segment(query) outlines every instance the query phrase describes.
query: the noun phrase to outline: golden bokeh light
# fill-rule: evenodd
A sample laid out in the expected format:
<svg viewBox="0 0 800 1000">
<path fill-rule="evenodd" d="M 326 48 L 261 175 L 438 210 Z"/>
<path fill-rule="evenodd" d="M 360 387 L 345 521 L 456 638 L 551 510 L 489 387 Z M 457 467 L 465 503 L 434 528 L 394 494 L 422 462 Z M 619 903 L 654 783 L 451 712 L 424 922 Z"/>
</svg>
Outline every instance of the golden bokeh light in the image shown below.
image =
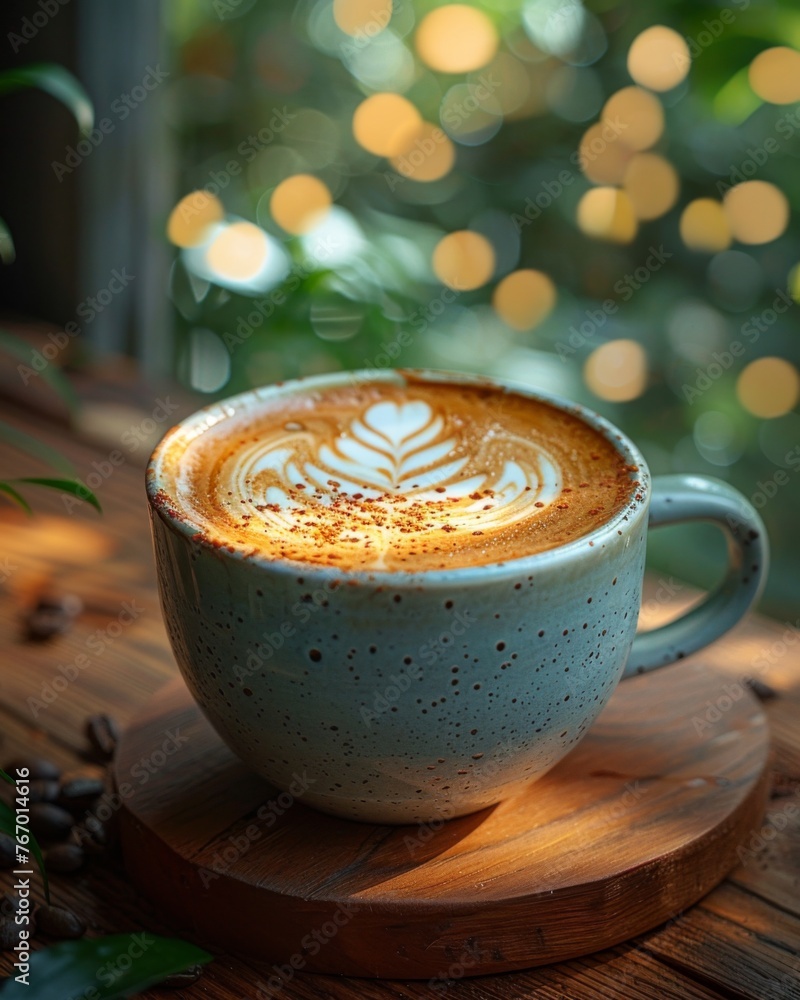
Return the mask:
<svg viewBox="0 0 800 1000">
<path fill-rule="evenodd" d="M 507 325 L 516 330 L 523 331 L 532 329 L 544 320 L 552 310 L 556 302 L 556 288 L 550 277 L 541 271 L 530 269 L 522 269 L 509 274 L 497 285 L 492 300 L 496 312 Z"/>
<path fill-rule="evenodd" d="M 455 147 L 445 132 L 437 125 L 427 122 L 413 128 L 401 141 L 403 153 L 390 159 L 391 165 L 402 177 L 420 182 L 432 182 L 440 179 L 449 173 L 455 162 Z"/>
<path fill-rule="evenodd" d="M 719 252 L 728 248 L 733 240 L 727 216 L 721 202 L 707 197 L 691 201 L 685 208 L 680 218 L 680 234 L 683 241 L 689 249 L 711 253 Z"/>
<path fill-rule="evenodd" d="M 492 22 L 480 9 L 462 4 L 451 4 L 434 9 L 423 18 L 415 36 L 415 45 L 420 59 L 433 70 L 446 73 L 465 73 L 484 67 L 495 55 L 498 45 L 498 34 Z"/>
<path fill-rule="evenodd" d="M 778 238 L 786 229 L 789 219 L 789 204 L 785 195 L 773 184 L 763 181 L 746 181 L 731 188 L 724 194 L 723 205 L 733 237 L 743 243 L 754 245 L 767 243 Z"/>
<path fill-rule="evenodd" d="M 498 105 L 505 116 L 518 111 L 524 106 L 529 97 L 531 89 L 531 80 L 527 65 L 509 53 L 499 53 L 482 71 L 487 78 L 497 82 L 491 94 L 493 101 L 492 107 Z M 477 78 L 476 83 L 481 82 Z"/>
<path fill-rule="evenodd" d="M 422 125 L 421 115 L 413 104 L 401 95 L 387 92 L 372 95 L 363 101 L 356 110 L 353 119 L 353 132 L 356 139 L 363 148 L 377 156 L 388 157 L 401 155 L 408 135 L 413 129 Z"/>
<path fill-rule="evenodd" d="M 334 0 L 333 7 L 333 17 L 338 27 L 344 32 L 355 37 L 366 36 L 370 38 L 380 33 L 389 23 L 391 19 L 393 6 L 392 0 Z"/>
<path fill-rule="evenodd" d="M 798 263 L 789 272 L 787 284 L 788 292 L 794 301 L 800 303 L 800 263 Z"/>
<path fill-rule="evenodd" d="M 618 132 L 608 123 L 598 122 L 587 129 L 580 142 L 578 150 L 579 166 L 588 179 L 599 184 L 616 184 L 622 182 L 632 151 L 619 136 Z"/>
<path fill-rule="evenodd" d="M 589 389 L 597 396 L 602 399 L 615 402 L 626 402 L 639 397 L 645 390 L 647 383 L 647 358 L 644 350 L 638 342 L 627 339 L 616 339 L 608 342 L 595 349 L 586 361 L 584 368 L 584 379 Z"/>
<path fill-rule="evenodd" d="M 587 191 L 580 200 L 577 211 L 577 220 L 579 228 L 587 235 L 597 239 L 618 243 L 628 243 L 635 237 L 638 227 L 636 215 L 633 204 L 625 192 L 612 187 L 599 187 Z"/>
<path fill-rule="evenodd" d="M 662 25 L 656 25 L 641 32 L 633 42 L 628 53 L 627 65 L 629 73 L 636 83 L 651 90 L 662 92 L 673 88 L 683 81 L 688 73 L 691 61 L 689 50 L 685 39 L 675 31 Z"/>
<path fill-rule="evenodd" d="M 662 135 L 664 127 L 664 112 L 660 100 L 651 93 L 637 86 L 630 86 L 617 91 L 604 105 L 601 115 L 601 120 L 621 129 L 621 137 L 628 148 L 637 151 L 646 150 L 655 144 Z"/>
<path fill-rule="evenodd" d="M 738 377 L 736 388 L 738 398 L 742 406 L 755 416 L 763 418 L 774 418 L 782 416 L 792 410 L 800 398 L 800 376 L 794 365 L 784 359 L 776 357 L 763 357 L 748 364 Z"/>
<path fill-rule="evenodd" d="M 322 181 L 310 174 L 299 174 L 283 180 L 274 190 L 270 199 L 270 212 L 279 226 L 287 232 L 296 235 L 304 234 L 321 222 L 329 211 L 332 203 L 332 196 L 328 188 Z"/>
<path fill-rule="evenodd" d="M 204 190 L 197 190 L 187 195 L 179 201 L 170 214 L 166 229 L 168 238 L 174 245 L 184 248 L 195 246 L 203 241 L 209 226 L 222 220 L 224 216 L 224 209 L 219 199 Z"/>
<path fill-rule="evenodd" d="M 222 229 L 210 245 L 205 256 L 208 267 L 220 278 L 236 281 L 246 281 L 255 277 L 262 268 L 267 258 L 268 246 L 266 235 L 259 227 L 250 222 L 240 221 L 231 224 Z"/>
<path fill-rule="evenodd" d="M 786 104 L 800 101 L 800 51 L 783 46 L 779 46 L 763 51 L 753 59 L 748 72 L 750 85 L 755 93 L 765 101 L 774 104 Z"/>
<path fill-rule="evenodd" d="M 432 260 L 433 270 L 439 280 L 449 287 L 458 291 L 466 291 L 478 288 L 491 279 L 495 264 L 495 255 L 491 243 L 483 236 L 478 233 L 466 230 L 460 230 L 444 236 L 434 250 Z"/>
<path fill-rule="evenodd" d="M 646 152 L 636 154 L 629 163 L 625 173 L 623 187 L 632 202 L 637 218 L 642 221 L 653 220 L 663 215 L 673 207 L 678 198 L 680 185 L 677 172 L 671 163 L 658 154 Z"/>
</svg>

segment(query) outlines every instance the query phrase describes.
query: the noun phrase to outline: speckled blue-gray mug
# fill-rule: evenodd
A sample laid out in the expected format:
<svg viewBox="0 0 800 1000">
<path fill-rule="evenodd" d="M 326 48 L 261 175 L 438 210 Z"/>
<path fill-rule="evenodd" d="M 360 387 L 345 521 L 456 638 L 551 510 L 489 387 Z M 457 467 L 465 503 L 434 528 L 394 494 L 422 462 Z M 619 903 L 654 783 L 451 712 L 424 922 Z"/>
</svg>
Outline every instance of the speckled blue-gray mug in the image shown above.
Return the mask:
<svg viewBox="0 0 800 1000">
<path fill-rule="evenodd" d="M 485 379 L 480 384 L 542 400 L 577 415 L 608 438 L 638 472 L 641 500 L 574 542 L 507 562 L 424 572 L 350 572 L 263 558 L 209 545 L 163 494 L 163 461 L 222 414 L 257 409 L 262 401 L 354 380 L 403 382 L 401 371 L 330 374 L 254 390 L 200 411 L 168 432 L 148 467 L 148 492 L 162 606 L 174 652 L 189 689 L 223 740 L 243 761 L 277 787 L 289 791 L 303 775 L 302 801 L 323 811 L 358 820 L 397 824 L 436 821 L 473 812 L 515 795 L 546 772 L 582 739 L 622 678 L 665 666 L 711 643 L 741 619 L 761 590 L 768 558 L 766 533 L 759 515 L 741 494 L 722 482 L 694 474 L 651 478 L 639 450 L 608 421 L 580 406 L 522 386 Z M 713 521 L 728 538 L 729 564 L 725 579 L 701 604 L 667 625 L 637 636 L 648 527 L 691 521 Z M 435 372 L 430 377 L 471 383 L 471 376 Z"/>
</svg>

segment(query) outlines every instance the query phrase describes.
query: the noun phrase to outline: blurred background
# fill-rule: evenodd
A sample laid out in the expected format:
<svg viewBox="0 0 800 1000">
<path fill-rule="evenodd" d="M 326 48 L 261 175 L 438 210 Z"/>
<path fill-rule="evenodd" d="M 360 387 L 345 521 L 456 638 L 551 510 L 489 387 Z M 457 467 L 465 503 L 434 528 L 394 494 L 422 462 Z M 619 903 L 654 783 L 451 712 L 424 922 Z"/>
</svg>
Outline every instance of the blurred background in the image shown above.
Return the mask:
<svg viewBox="0 0 800 1000">
<path fill-rule="evenodd" d="M 499 375 L 579 400 L 608 416 L 638 442 L 655 474 L 677 471 L 710 474 L 734 484 L 759 508 L 772 536 L 774 564 L 763 609 L 794 624 L 800 587 L 798 571 L 800 295 L 800 11 L 792 0 L 722 0 L 718 3 L 598 0 L 501 0 L 463 5 L 406 0 L 141 0 L 124 6 L 96 0 L 38 0 L 4 6 L 2 34 L 0 240 L 3 329 L 45 347 L 56 330 L 68 331 L 53 359 L 68 374 L 125 369 L 150 386 L 178 383 L 196 405 L 252 386 L 335 369 L 425 366 Z M 648 558 L 669 589 L 673 577 L 709 586 L 723 565 L 723 543 L 711 528 L 654 533 Z M 23 384 L 34 355 L 5 344 L 3 386 Z"/>
</svg>

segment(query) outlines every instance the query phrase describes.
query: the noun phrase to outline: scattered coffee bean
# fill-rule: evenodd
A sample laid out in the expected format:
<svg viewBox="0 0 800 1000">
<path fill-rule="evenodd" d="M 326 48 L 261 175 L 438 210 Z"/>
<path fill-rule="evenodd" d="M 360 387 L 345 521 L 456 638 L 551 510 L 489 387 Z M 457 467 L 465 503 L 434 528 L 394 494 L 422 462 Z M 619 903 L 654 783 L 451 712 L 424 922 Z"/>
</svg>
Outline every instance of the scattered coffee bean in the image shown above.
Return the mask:
<svg viewBox="0 0 800 1000">
<path fill-rule="evenodd" d="M 181 972 L 172 974 L 157 984 L 158 988 L 172 989 L 176 990 L 181 988 L 190 986 L 198 980 L 203 972 L 203 966 L 199 965 L 194 965 Z"/>
<path fill-rule="evenodd" d="M 106 827 L 94 814 L 88 813 L 80 824 L 73 831 L 73 840 L 88 854 L 95 855 L 104 852 L 108 839 Z"/>
<path fill-rule="evenodd" d="M 745 682 L 754 695 L 761 701 L 767 701 L 775 698 L 778 696 L 776 691 L 766 683 L 757 678 L 750 678 Z"/>
<path fill-rule="evenodd" d="M 102 779 L 90 776 L 76 776 L 63 782 L 58 795 L 58 804 L 74 813 L 90 808 L 94 801 L 103 793 L 105 786 Z"/>
<path fill-rule="evenodd" d="M 28 778 L 32 780 L 43 779 L 58 781 L 61 775 L 61 769 L 51 761 L 41 758 L 27 757 L 12 760 L 3 768 L 12 778 L 16 779 L 18 769 L 28 769 Z"/>
<path fill-rule="evenodd" d="M 12 950 L 21 940 L 20 932 L 21 928 L 16 924 L 13 918 L 0 919 L 0 951 Z"/>
<path fill-rule="evenodd" d="M 16 844 L 14 839 L 5 833 L 0 832 L 0 869 L 6 869 L 14 867 L 16 863 Z"/>
<path fill-rule="evenodd" d="M 20 908 L 19 897 L 15 894 L 7 892 L 0 896 L 0 919 L 9 917 L 13 918 Z"/>
<path fill-rule="evenodd" d="M 119 731 L 116 723 L 110 716 L 103 714 L 90 716 L 86 723 L 85 732 L 93 751 L 103 760 L 110 760 L 115 752 L 119 737 Z"/>
<path fill-rule="evenodd" d="M 45 641 L 57 635 L 67 632 L 83 606 L 80 598 L 74 595 L 65 595 L 61 596 L 44 596 L 39 599 L 35 607 L 29 611 L 24 620 L 26 636 L 30 641 Z"/>
<path fill-rule="evenodd" d="M 39 803 L 30 808 L 30 828 L 36 837 L 46 841 L 61 841 L 67 838 L 74 823 L 74 819 L 70 813 L 58 806 L 48 803 Z"/>
<path fill-rule="evenodd" d="M 31 804 L 46 802 L 55 802 L 59 795 L 59 782 L 51 779 L 37 779 L 30 782 L 29 787 L 29 800 Z"/>
<path fill-rule="evenodd" d="M 41 904 L 36 913 L 38 927 L 46 934 L 59 938 L 70 939 L 76 939 L 82 937 L 86 930 L 86 925 L 76 914 L 66 908 Z"/>
<path fill-rule="evenodd" d="M 45 855 L 45 863 L 48 871 L 61 874 L 75 872 L 83 866 L 85 859 L 85 853 L 81 847 L 71 843 L 63 843 L 50 848 Z"/>
</svg>

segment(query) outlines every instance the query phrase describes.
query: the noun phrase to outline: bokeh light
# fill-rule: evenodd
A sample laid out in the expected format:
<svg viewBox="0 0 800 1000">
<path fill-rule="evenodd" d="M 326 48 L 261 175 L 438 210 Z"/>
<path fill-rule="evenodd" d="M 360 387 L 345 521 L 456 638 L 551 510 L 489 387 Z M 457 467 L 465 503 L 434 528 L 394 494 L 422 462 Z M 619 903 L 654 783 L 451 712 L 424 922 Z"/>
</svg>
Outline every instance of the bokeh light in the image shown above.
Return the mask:
<svg viewBox="0 0 800 1000">
<path fill-rule="evenodd" d="M 440 120 L 443 128 L 452 139 L 462 145 L 473 146 L 484 144 L 496 135 L 503 123 L 502 108 L 493 93 L 489 93 L 480 85 L 469 83 L 460 83 L 451 87 L 443 97 L 440 107 Z"/>
<path fill-rule="evenodd" d="M 602 122 L 623 127 L 621 134 L 626 147 L 639 152 L 648 149 L 656 143 L 661 136 L 664 128 L 664 113 L 660 100 L 651 93 L 637 86 L 630 86 L 617 91 L 604 105 L 601 115 Z"/>
<path fill-rule="evenodd" d="M 755 416 L 763 418 L 774 418 L 782 416 L 794 408 L 800 398 L 800 376 L 794 365 L 780 357 L 764 357 L 749 363 L 739 375 L 736 385 L 737 396 L 742 406 Z"/>
<path fill-rule="evenodd" d="M 350 35 L 356 37 L 366 36 L 371 38 L 378 34 L 388 25 L 391 18 L 393 5 L 392 0 L 333 0 L 333 16 L 336 23 L 341 30 Z"/>
<path fill-rule="evenodd" d="M 415 37 L 416 50 L 421 60 L 432 69 L 446 73 L 464 73 L 481 68 L 491 61 L 497 51 L 498 37 L 492 21 L 479 9 L 462 4 L 451 4 L 434 9 L 424 17 L 420 24 Z"/>
<path fill-rule="evenodd" d="M 428 122 L 423 122 L 410 130 L 407 135 L 398 141 L 402 149 L 402 153 L 391 158 L 391 165 L 402 177 L 420 182 L 432 182 L 440 179 L 449 173 L 455 163 L 455 147 L 445 132 L 438 125 Z"/>
<path fill-rule="evenodd" d="M 626 169 L 623 184 L 624 189 L 633 204 L 634 210 L 639 220 L 650 220 L 660 217 L 672 208 L 678 199 L 679 189 L 679 179 L 676 170 L 666 159 L 655 153 L 638 153 L 632 157 Z"/>
<path fill-rule="evenodd" d="M 543 321 L 552 310 L 556 302 L 556 288 L 551 278 L 542 272 L 534 269 L 522 269 L 508 275 L 497 285 L 493 297 L 493 305 L 500 318 L 509 326 L 516 330 L 523 331 L 531 329 Z"/>
<path fill-rule="evenodd" d="M 651 90 L 661 92 L 670 90 L 683 81 L 688 73 L 691 61 L 689 50 L 686 42 L 682 36 L 670 28 L 660 25 L 656 25 L 641 32 L 634 41 L 629 50 L 627 64 L 629 73 L 635 82 Z"/>
<path fill-rule="evenodd" d="M 421 115 L 412 103 L 400 95 L 386 92 L 372 95 L 363 101 L 357 108 L 353 118 L 353 132 L 360 145 L 368 151 L 378 156 L 387 157 L 401 155 L 408 135 L 415 127 L 419 127 L 422 123 Z"/>
<path fill-rule="evenodd" d="M 282 181 L 274 190 L 270 199 L 270 210 L 273 217 L 281 228 L 294 235 L 299 235 L 307 232 L 324 219 L 332 204 L 331 194 L 327 186 L 319 179 L 309 174 L 299 174 Z"/>
<path fill-rule="evenodd" d="M 567 56 L 579 45 L 587 18 L 587 12 L 580 0 L 527 0 L 522 8 L 523 24 L 528 35 L 540 51 L 562 57 Z"/>
<path fill-rule="evenodd" d="M 696 420 L 693 431 L 694 444 L 700 455 L 711 464 L 723 467 L 729 466 L 739 459 L 743 451 L 743 445 L 735 424 L 729 415 L 721 411 L 709 410 L 700 415 Z"/>
<path fill-rule="evenodd" d="M 741 183 L 728 190 L 724 195 L 723 206 L 734 238 L 745 244 L 762 244 L 777 239 L 785 230 L 789 220 L 789 204 L 785 195 L 774 185 L 768 182 L 755 180 Z"/>
<path fill-rule="evenodd" d="M 800 101 L 800 51 L 783 46 L 779 46 L 763 51 L 753 59 L 748 72 L 750 85 L 757 95 L 767 102 L 775 104 L 786 104 Z"/>
<path fill-rule="evenodd" d="M 608 123 L 600 122 L 589 127 L 580 141 L 578 153 L 580 167 L 589 180 L 599 184 L 616 184 L 622 181 L 632 152 L 620 138 L 618 133 Z"/>
<path fill-rule="evenodd" d="M 612 187 L 599 187 L 587 191 L 582 197 L 578 205 L 577 214 L 578 227 L 587 235 L 599 239 L 617 243 L 628 243 L 635 237 L 638 226 L 633 204 L 625 192 Z"/>
<path fill-rule="evenodd" d="M 764 289 L 765 278 L 763 266 L 751 255 L 739 250 L 727 250 L 715 255 L 710 261 L 707 269 L 709 289 L 718 303 L 729 311 L 745 311 L 755 306 Z"/>
<path fill-rule="evenodd" d="M 495 264 L 495 256 L 491 243 L 480 234 L 466 230 L 462 230 L 447 235 L 440 240 L 433 252 L 432 264 L 434 272 L 440 281 L 449 287 L 458 291 L 473 290 L 483 285 L 491 279 Z"/>
<path fill-rule="evenodd" d="M 637 398 L 644 392 L 647 382 L 647 359 L 643 348 L 638 342 L 627 339 L 616 339 L 608 342 L 595 349 L 586 361 L 584 368 L 584 379 L 589 389 L 597 396 L 602 399 L 615 402 L 625 402 Z"/>
<path fill-rule="evenodd" d="M 687 248 L 699 251 L 714 253 L 727 249 L 731 245 L 732 237 L 729 222 L 721 202 L 708 198 L 700 198 L 691 202 L 685 207 L 680 220 L 680 235 Z"/>
<path fill-rule="evenodd" d="M 497 105 L 504 115 L 512 113 L 520 108 L 529 96 L 531 84 L 527 68 L 521 61 L 508 53 L 501 52 L 496 57 L 469 81 L 477 86 L 481 84 L 481 76 L 494 83 L 491 90 L 492 108 Z M 485 98 L 481 98 L 479 89 L 478 98 L 482 104 Z M 488 90 L 484 83 L 484 89 Z"/>
<path fill-rule="evenodd" d="M 790 270 L 787 281 L 788 292 L 794 301 L 800 303 L 800 262 Z"/>
<path fill-rule="evenodd" d="M 255 277 L 265 265 L 269 247 L 266 235 L 258 226 L 246 221 L 237 221 L 221 228 L 206 251 L 205 259 L 208 266 L 220 279 L 246 282 Z"/>
<path fill-rule="evenodd" d="M 188 382 L 192 388 L 205 393 L 214 393 L 226 384 L 230 376 L 231 366 L 231 353 L 216 333 L 208 328 L 194 328 L 190 331 L 188 349 Z"/>
<path fill-rule="evenodd" d="M 209 226 L 221 221 L 224 216 L 224 209 L 218 198 L 203 190 L 197 190 L 187 195 L 179 201 L 170 214 L 167 225 L 167 236 L 174 245 L 185 248 L 195 246 L 205 240 Z"/>
</svg>

